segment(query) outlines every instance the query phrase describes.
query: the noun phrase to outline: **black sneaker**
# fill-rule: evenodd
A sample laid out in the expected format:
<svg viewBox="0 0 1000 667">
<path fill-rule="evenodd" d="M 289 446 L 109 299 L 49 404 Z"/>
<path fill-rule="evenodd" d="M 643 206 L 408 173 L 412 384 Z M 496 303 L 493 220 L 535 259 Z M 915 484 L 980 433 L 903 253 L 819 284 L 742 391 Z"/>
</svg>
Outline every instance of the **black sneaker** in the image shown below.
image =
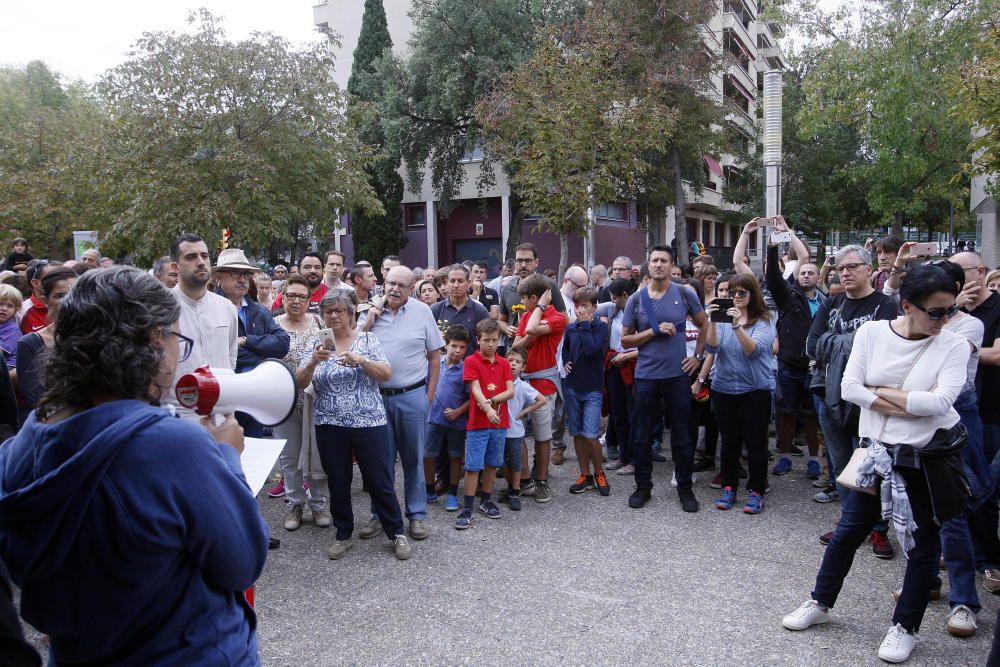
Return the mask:
<svg viewBox="0 0 1000 667">
<path fill-rule="evenodd" d="M 711 470 L 715 469 L 715 464 L 714 460 L 702 457 L 700 457 L 695 460 L 694 464 L 693 469 L 696 472 Z"/>
<path fill-rule="evenodd" d="M 520 511 L 522 507 L 522 503 L 519 495 L 510 494 L 508 501 L 509 506 L 512 511 Z"/>
<path fill-rule="evenodd" d="M 628 502 L 630 508 L 637 509 L 643 508 L 647 502 L 651 499 L 651 490 L 647 488 L 638 488 L 638 486 L 630 496 Z"/>
<path fill-rule="evenodd" d="M 593 476 L 580 474 L 574 484 L 569 487 L 569 491 L 575 494 L 579 494 L 594 488 L 594 481 Z"/>
<path fill-rule="evenodd" d="M 667 460 L 665 456 L 661 453 L 657 451 L 652 451 L 651 461 L 658 463 L 665 463 Z"/>
<path fill-rule="evenodd" d="M 678 493 L 682 510 L 691 513 L 698 512 L 699 508 L 699 504 L 692 491 L 690 490 L 679 490 Z"/>
<path fill-rule="evenodd" d="M 491 501 L 486 501 L 480 505 L 479 512 L 491 519 L 501 519 L 501 514 L 499 508 Z"/>
</svg>

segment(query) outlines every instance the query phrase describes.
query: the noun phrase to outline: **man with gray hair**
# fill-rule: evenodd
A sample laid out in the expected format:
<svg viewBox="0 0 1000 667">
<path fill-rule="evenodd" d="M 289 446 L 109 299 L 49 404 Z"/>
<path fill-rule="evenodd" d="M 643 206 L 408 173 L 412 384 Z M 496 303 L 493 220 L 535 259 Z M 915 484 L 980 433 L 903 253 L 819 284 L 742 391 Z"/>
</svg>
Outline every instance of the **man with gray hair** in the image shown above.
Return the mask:
<svg viewBox="0 0 1000 667">
<path fill-rule="evenodd" d="M 423 468 L 426 426 L 429 407 L 434 399 L 440 368 L 440 351 L 445 344 L 433 314 L 427 305 L 411 296 L 414 281 L 412 272 L 404 265 L 387 269 L 385 284 L 385 301 L 381 308 L 373 306 L 364 313 L 364 320 L 359 319 L 359 327 L 376 335 L 381 343 L 392 369 L 391 377 L 380 385 L 391 440 L 400 459 L 404 476 L 405 512 L 410 522 L 409 533 L 414 540 L 424 540 L 430 535 L 425 525 L 427 513 L 427 497 Z M 382 532 L 381 523 L 374 517 L 359 533 L 360 538 L 369 539 Z"/>
<path fill-rule="evenodd" d="M 610 282 L 609 277 L 609 273 L 606 267 L 602 264 L 595 264 L 590 271 L 590 279 L 593 286 L 599 292 L 603 288 L 608 286 Z"/>
<path fill-rule="evenodd" d="M 598 303 L 605 303 L 611 301 L 611 295 L 609 289 L 611 281 L 618 279 L 628 280 L 632 283 L 632 275 L 633 263 L 629 257 L 624 256 L 620 256 L 615 258 L 612 264 L 610 272 L 610 279 L 606 285 L 598 290 Z M 634 286 L 629 292 L 634 291 Z"/>
<path fill-rule="evenodd" d="M 153 276 L 169 289 L 173 289 L 177 284 L 179 280 L 178 269 L 176 264 L 168 255 L 160 258 L 154 263 L 153 270 Z"/>
<path fill-rule="evenodd" d="M 892 298 L 874 289 L 871 284 L 871 254 L 860 245 L 847 245 L 836 253 L 834 267 L 845 293 L 833 295 L 821 304 L 813 321 L 806 340 L 806 354 L 816 362 L 812 385 L 818 419 L 834 469 L 834 478 L 842 472 L 859 444 L 857 435 L 860 409 L 841 399 L 840 384 L 857 329 L 866 322 L 874 320 L 891 320 L 897 317 L 897 305 Z M 876 557 L 890 560 L 895 554 L 888 536 L 886 522 L 881 521 L 874 526 L 870 539 Z M 857 492 L 837 484 L 819 492 L 814 498 L 817 502 L 841 501 L 843 506 L 853 504 L 849 495 Z M 819 538 L 825 545 L 833 531 Z"/>
</svg>

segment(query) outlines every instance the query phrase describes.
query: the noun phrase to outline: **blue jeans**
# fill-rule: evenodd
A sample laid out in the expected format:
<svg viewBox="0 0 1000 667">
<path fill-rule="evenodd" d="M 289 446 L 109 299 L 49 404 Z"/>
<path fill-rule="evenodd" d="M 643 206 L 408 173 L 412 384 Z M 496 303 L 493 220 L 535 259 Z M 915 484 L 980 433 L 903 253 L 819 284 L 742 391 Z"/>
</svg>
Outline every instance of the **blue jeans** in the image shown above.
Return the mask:
<svg viewBox="0 0 1000 667">
<path fill-rule="evenodd" d="M 596 439 L 600 434 L 601 411 L 603 400 L 603 391 L 583 391 L 568 387 L 563 388 L 567 427 L 572 436 L 577 436 Z"/>
<path fill-rule="evenodd" d="M 351 486 L 353 475 L 352 453 L 357 459 L 364 487 L 370 496 L 386 535 L 390 537 L 405 534 L 399 506 L 394 487 L 395 452 L 389 442 L 385 426 L 362 428 L 351 428 L 329 425 L 316 425 L 317 445 L 323 468 L 329 480 L 331 509 L 337 540 L 346 540 L 353 534 L 354 518 L 351 499 Z"/>
<path fill-rule="evenodd" d="M 429 408 L 425 388 L 420 388 L 396 395 L 383 397 L 386 412 L 390 442 L 394 453 L 398 453 L 401 463 L 404 478 L 405 514 L 408 520 L 425 520 L 427 515 L 426 500 L 426 489 L 424 481 L 423 464 L 427 418 Z M 395 477 L 395 466 L 393 466 L 393 480 Z M 372 510 L 375 515 L 374 503 Z"/>
<path fill-rule="evenodd" d="M 940 539 L 950 583 L 949 603 L 952 608 L 962 603 L 978 614 L 981 608 L 976 586 L 976 572 L 974 552 L 972 545 L 972 538 L 967 514 L 963 514 L 945 522 L 940 529 Z"/>
<path fill-rule="evenodd" d="M 655 431 L 665 414 L 670 424 L 672 457 L 675 465 L 675 476 L 678 483 L 678 491 L 690 491 L 694 456 L 694 448 L 690 435 L 690 417 L 692 398 L 690 381 L 687 376 L 655 380 L 635 379 L 634 426 L 632 433 L 632 451 L 635 469 L 635 479 L 638 489 L 652 489 L 652 440 L 660 435 Z"/>
<path fill-rule="evenodd" d="M 981 571 L 986 568 L 1000 568 L 1000 541 L 997 534 L 1000 511 L 995 495 L 986 501 L 969 516 L 969 523 L 973 536 L 973 543 L 975 550 L 976 567 Z M 983 448 L 987 464 L 992 464 L 1000 448 L 1000 423 L 983 423 Z"/>
<path fill-rule="evenodd" d="M 931 589 L 937 575 L 940 533 L 934 519 L 929 492 L 922 474 L 916 470 L 898 469 L 904 479 L 917 528 L 914 534 L 915 545 L 907 554 L 908 560 L 901 594 L 894 611 L 892 624 L 901 624 L 908 632 L 917 632 L 928 603 Z M 842 510 L 840 519 L 824 555 L 811 597 L 824 606 L 833 607 L 852 564 L 856 551 L 867 538 L 881 515 L 881 505 L 879 496 L 848 490 L 841 495 Z"/>
</svg>

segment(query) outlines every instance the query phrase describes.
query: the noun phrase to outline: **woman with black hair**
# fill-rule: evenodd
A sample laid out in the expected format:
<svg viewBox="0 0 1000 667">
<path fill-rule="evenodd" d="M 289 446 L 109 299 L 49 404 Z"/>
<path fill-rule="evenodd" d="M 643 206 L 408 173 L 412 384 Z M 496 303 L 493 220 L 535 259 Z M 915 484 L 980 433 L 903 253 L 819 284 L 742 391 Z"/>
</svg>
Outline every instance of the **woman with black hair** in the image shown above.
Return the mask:
<svg viewBox="0 0 1000 667">
<path fill-rule="evenodd" d="M 729 281 L 728 287 L 733 304 L 726 312 L 732 323 L 709 322 L 706 338 L 706 351 L 714 356 L 711 399 L 722 441 L 721 456 L 722 491 L 715 504 L 717 509 L 728 510 L 735 504 L 739 482 L 739 459 L 744 445 L 747 450 L 749 477 L 747 485 L 749 495 L 743 509 L 746 514 L 758 514 L 763 511 L 764 495 L 767 491 L 768 431 L 775 382 L 773 368 L 773 345 L 776 335 L 776 329 L 756 278 L 751 273 L 736 273 Z M 713 300 L 705 310 L 710 315 L 719 311 L 719 304 Z"/>
<path fill-rule="evenodd" d="M 151 665 L 260 665 L 255 616 L 243 593 L 260 575 L 267 555 L 268 530 L 241 470 L 242 431 L 230 414 L 220 426 L 172 418 L 158 403 L 172 387 L 177 362 L 190 354 L 192 342 L 177 331 L 180 308 L 174 295 L 152 276 L 132 267 L 87 271 L 62 300 L 46 372 L 45 393 L 17 436 L 0 448 L 0 554 L 21 592 L 21 617 L 50 637 L 50 664 Z M 197 472 L 198 491 L 191 491 L 192 470 Z"/>
<path fill-rule="evenodd" d="M 903 586 L 893 614 L 892 625 L 879 648 L 878 657 L 890 663 L 908 660 L 929 599 L 938 564 L 940 525 L 965 509 L 967 495 L 957 491 L 965 484 L 959 452 L 965 433 L 953 405 L 966 384 L 970 348 L 968 340 L 943 328 L 959 310 L 957 282 L 941 267 L 924 265 L 908 271 L 899 290 L 904 315 L 897 319 L 865 322 L 857 331 L 842 382 L 842 398 L 861 407 L 859 430 L 865 452 L 856 486 L 876 490 L 881 481 L 881 495 L 849 489 L 842 499 L 842 515 L 826 550 L 810 599 L 781 621 L 788 630 L 803 630 L 815 624 L 827 622 L 857 551 L 883 513 L 890 510 L 908 561 Z"/>
<path fill-rule="evenodd" d="M 17 383 L 26 412 L 32 410 L 44 391 L 43 374 L 46 352 L 54 343 L 55 320 L 61 302 L 78 278 L 77 273 L 71 268 L 59 266 L 48 270 L 41 281 L 42 296 L 47 307 L 46 326 L 34 332 L 29 333 L 18 339 L 16 354 L 18 361 Z"/>
</svg>

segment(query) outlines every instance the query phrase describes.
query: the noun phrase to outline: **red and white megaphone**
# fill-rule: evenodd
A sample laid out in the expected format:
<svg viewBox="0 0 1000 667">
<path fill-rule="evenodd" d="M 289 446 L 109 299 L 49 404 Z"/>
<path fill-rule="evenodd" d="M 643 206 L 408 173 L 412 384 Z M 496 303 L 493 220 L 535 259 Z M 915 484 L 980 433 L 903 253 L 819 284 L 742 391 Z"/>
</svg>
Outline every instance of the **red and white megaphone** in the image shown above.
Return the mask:
<svg viewBox="0 0 1000 667">
<path fill-rule="evenodd" d="M 268 427 L 279 425 L 290 417 L 296 405 L 297 394 L 294 376 L 289 368 L 281 361 L 268 358 L 251 371 L 238 374 L 228 369 L 202 367 L 181 377 L 176 384 L 175 394 L 180 405 L 193 411 L 200 415 L 223 414 L 239 411 L 249 415 L 262 425 Z"/>
</svg>

